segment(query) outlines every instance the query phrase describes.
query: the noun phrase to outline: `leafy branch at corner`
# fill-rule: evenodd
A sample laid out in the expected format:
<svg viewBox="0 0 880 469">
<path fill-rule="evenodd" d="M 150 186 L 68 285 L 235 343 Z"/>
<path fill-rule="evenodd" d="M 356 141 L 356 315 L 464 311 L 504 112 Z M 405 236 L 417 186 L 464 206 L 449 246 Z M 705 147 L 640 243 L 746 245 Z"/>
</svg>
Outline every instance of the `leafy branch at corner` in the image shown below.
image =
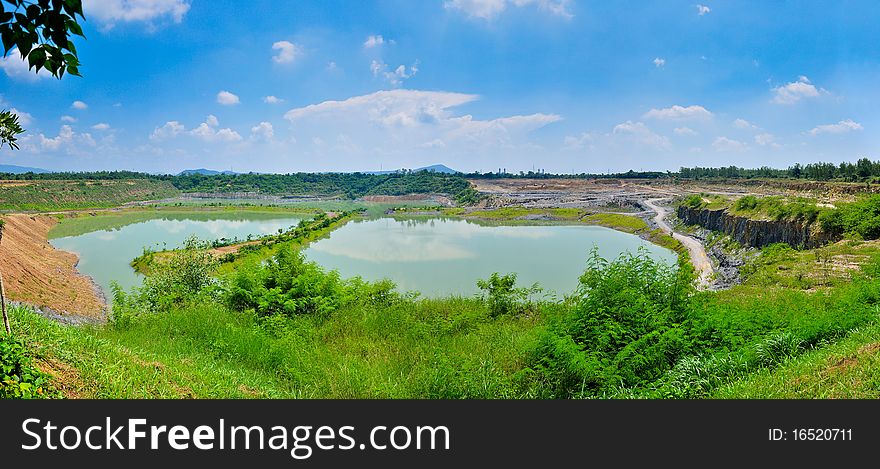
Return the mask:
<svg viewBox="0 0 880 469">
<path fill-rule="evenodd" d="M 84 37 L 81 27 L 76 18 L 84 19 L 81 0 L 0 0 L 0 39 L 3 45 L 3 58 L 16 48 L 29 67 L 37 73 L 43 68 L 59 79 L 66 73 L 80 77 L 78 68 L 80 64 L 72 37 L 77 36 Z M 24 132 L 19 123 L 17 116 L 10 111 L 1 111 L 0 116 L 0 149 L 5 144 L 17 150 L 16 136 Z"/>
</svg>

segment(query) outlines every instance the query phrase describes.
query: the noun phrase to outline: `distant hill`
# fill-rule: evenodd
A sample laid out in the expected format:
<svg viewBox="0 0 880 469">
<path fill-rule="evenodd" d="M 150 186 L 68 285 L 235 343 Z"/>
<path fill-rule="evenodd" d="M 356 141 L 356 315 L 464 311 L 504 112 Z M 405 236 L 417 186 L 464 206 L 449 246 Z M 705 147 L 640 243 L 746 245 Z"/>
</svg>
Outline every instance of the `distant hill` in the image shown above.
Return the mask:
<svg viewBox="0 0 880 469">
<path fill-rule="evenodd" d="M 461 172 L 448 167 L 442 164 L 435 164 L 429 166 L 417 168 L 411 171 L 415 172 L 424 171 L 440 173 L 449 174 L 455 174 Z M 399 170 L 379 171 L 365 172 L 365 174 L 390 174 L 404 171 L 402 169 L 398 169 Z"/>
<path fill-rule="evenodd" d="M 0 165 L 0 173 L 6 173 L 19 174 L 31 172 L 32 173 L 49 173 L 53 171 L 51 171 L 39 168 L 28 167 L 12 165 Z"/>
<path fill-rule="evenodd" d="M 221 174 L 228 175 L 234 175 L 239 173 L 231 171 L 221 171 L 211 170 L 203 168 L 197 169 L 190 169 L 182 171 L 177 175 L 188 175 L 197 174 L 204 175 L 208 176 Z"/>
</svg>

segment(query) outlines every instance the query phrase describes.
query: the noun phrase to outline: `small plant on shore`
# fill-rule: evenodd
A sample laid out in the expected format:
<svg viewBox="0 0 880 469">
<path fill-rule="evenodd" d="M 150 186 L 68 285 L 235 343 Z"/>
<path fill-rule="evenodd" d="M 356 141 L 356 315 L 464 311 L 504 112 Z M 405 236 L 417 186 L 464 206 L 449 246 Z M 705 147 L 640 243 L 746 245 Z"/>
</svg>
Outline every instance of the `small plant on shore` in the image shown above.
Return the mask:
<svg viewBox="0 0 880 469">
<path fill-rule="evenodd" d="M 487 302 L 491 317 L 495 317 L 506 314 L 526 312 L 530 305 L 529 298 L 533 295 L 541 292 L 543 290 L 536 283 L 529 287 L 525 288 L 515 288 L 517 275 L 513 273 L 505 275 L 499 275 L 497 272 L 492 274 L 488 279 L 482 279 L 477 281 L 477 285 L 479 289 L 485 292 L 484 300 Z"/>
<path fill-rule="evenodd" d="M 10 334 L 0 335 L 0 399 L 17 398 L 44 398 L 55 397 L 56 394 L 50 385 L 50 380 L 48 376 L 33 366 L 24 343 L 18 340 Z"/>
</svg>

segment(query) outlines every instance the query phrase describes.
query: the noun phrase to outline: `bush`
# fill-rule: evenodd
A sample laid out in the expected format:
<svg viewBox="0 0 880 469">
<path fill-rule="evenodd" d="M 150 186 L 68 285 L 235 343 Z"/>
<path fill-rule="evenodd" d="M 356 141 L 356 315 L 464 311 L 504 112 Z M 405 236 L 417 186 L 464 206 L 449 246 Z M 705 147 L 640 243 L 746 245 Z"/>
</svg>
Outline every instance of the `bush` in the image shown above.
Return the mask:
<svg viewBox="0 0 880 469">
<path fill-rule="evenodd" d="M 55 393 L 49 385 L 49 377 L 31 365 L 31 361 L 24 344 L 9 334 L 0 335 L 0 398 L 43 398 L 54 397 Z"/>
<path fill-rule="evenodd" d="M 859 201 L 841 205 L 835 210 L 823 212 L 819 217 L 820 225 L 824 231 L 838 236 L 843 235 L 854 238 L 868 240 L 880 238 L 880 195 L 872 195 Z"/>
<path fill-rule="evenodd" d="M 523 312 L 528 309 L 529 298 L 533 294 L 539 293 L 541 290 L 537 283 L 528 288 L 515 288 L 517 275 L 514 273 L 501 276 L 497 272 L 492 274 L 488 279 L 477 281 L 477 287 L 487 293 L 483 300 L 487 301 L 491 317 L 495 317 L 506 314 Z"/>
<path fill-rule="evenodd" d="M 686 319 L 694 278 L 692 270 L 683 265 L 676 268 L 650 258 L 646 251 L 641 250 L 636 254 L 625 254 L 613 263 L 601 258 L 594 249 L 589 259 L 587 269 L 580 279 L 580 288 L 573 299 L 575 305 L 571 312 L 550 323 L 546 333 L 539 342 L 532 364 L 556 397 L 571 397 L 608 392 L 619 386 L 636 386 L 658 378 L 690 350 L 690 342 L 682 325 Z"/>
</svg>

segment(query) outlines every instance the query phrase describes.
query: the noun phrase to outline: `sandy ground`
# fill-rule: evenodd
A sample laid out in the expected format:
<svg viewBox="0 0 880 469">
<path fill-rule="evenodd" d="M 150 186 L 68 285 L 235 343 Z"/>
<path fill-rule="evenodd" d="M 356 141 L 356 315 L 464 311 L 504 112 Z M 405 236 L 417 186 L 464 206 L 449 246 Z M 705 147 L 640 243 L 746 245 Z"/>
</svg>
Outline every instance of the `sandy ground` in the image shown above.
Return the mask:
<svg viewBox="0 0 880 469">
<path fill-rule="evenodd" d="M 47 242 L 47 233 L 58 221 L 53 216 L 13 214 L 4 216 L 5 223 L 0 250 L 0 271 L 2 271 L 6 292 L 9 299 L 47 308 L 59 313 L 94 318 L 102 317 L 105 306 L 98 294 L 98 290 L 90 278 L 79 273 L 76 269 L 78 258 L 75 254 L 55 249 Z"/>
</svg>

